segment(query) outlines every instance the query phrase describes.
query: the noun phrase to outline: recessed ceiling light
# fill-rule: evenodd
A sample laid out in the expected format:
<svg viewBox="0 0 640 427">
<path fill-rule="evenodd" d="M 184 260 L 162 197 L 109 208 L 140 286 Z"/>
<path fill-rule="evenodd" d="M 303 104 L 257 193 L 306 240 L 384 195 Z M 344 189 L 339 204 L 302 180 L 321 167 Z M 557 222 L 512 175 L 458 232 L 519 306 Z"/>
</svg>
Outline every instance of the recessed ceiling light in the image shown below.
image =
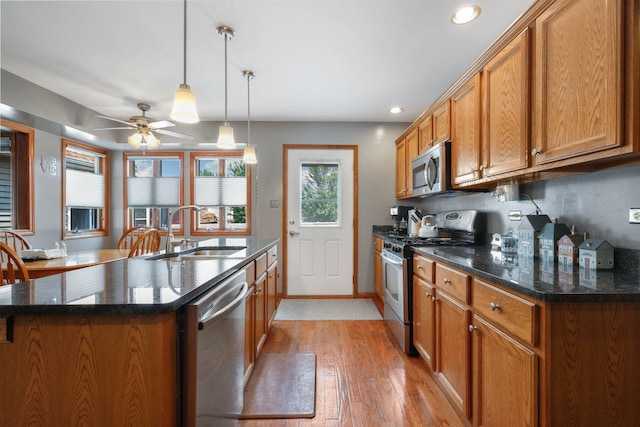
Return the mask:
<svg viewBox="0 0 640 427">
<path fill-rule="evenodd" d="M 405 110 L 401 107 L 397 106 L 390 108 L 389 112 L 393 114 L 398 114 L 404 111 Z"/>
<path fill-rule="evenodd" d="M 478 6 L 469 6 L 458 9 L 455 13 L 451 18 L 451 21 L 455 24 L 465 24 L 470 22 L 474 20 L 479 16 L 481 12 L 481 8 Z"/>
</svg>

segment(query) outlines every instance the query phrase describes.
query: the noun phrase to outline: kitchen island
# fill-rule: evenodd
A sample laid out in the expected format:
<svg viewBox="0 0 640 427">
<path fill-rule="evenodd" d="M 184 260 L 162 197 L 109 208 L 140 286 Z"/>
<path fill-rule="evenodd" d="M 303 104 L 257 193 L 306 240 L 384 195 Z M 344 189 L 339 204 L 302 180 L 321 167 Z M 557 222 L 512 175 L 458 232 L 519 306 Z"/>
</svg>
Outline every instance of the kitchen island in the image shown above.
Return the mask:
<svg viewBox="0 0 640 427">
<path fill-rule="evenodd" d="M 180 391 L 179 386 L 180 354 L 178 336 L 181 320 L 181 309 L 186 303 L 203 294 L 275 246 L 278 239 L 228 238 L 202 241 L 199 246 L 246 246 L 243 250 L 225 258 L 194 260 L 186 258 L 177 261 L 172 258 L 149 260 L 145 257 L 133 258 L 73 271 L 0 288 L 0 379 L 5 391 L 0 402 L 0 412 L 4 425 L 174 426 L 179 424 Z"/>
</svg>

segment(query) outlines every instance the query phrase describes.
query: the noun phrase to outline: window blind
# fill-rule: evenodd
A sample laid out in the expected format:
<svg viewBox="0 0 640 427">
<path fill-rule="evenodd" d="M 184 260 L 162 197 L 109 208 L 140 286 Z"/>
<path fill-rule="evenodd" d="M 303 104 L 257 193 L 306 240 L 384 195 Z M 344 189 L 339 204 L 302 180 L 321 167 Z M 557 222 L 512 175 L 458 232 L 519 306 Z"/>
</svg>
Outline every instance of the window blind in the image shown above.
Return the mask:
<svg viewBox="0 0 640 427">
<path fill-rule="evenodd" d="M 180 203 L 180 177 L 129 177 L 127 180 L 127 198 L 129 207 L 177 207 Z"/>
<path fill-rule="evenodd" d="M 247 203 L 246 195 L 247 189 L 247 181 L 246 177 L 217 177 L 199 176 L 195 178 L 195 204 L 202 206 L 245 206 Z"/>
<path fill-rule="evenodd" d="M 70 169 L 66 171 L 66 182 L 65 186 L 66 192 L 66 207 L 105 208 L 105 182 L 104 175 Z"/>
</svg>

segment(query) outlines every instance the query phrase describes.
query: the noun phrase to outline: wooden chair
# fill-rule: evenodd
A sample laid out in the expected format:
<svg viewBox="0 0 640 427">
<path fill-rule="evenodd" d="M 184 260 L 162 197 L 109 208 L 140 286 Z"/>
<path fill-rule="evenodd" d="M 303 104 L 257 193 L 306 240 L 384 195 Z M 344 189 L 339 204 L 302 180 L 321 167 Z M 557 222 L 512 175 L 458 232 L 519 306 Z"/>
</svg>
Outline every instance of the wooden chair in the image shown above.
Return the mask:
<svg viewBox="0 0 640 427">
<path fill-rule="evenodd" d="M 2 242 L 9 246 L 15 252 L 20 255 L 23 249 L 31 249 L 31 245 L 29 243 L 24 237 L 17 233 L 13 231 L 9 230 L 0 230 L 0 242 Z M 4 264 L 6 261 L 6 257 L 2 256 L 1 260 Z"/>
<path fill-rule="evenodd" d="M 117 245 L 117 249 L 131 249 L 135 243 L 138 239 L 145 231 L 150 230 L 150 228 L 142 226 L 137 226 L 129 229 L 124 232 L 120 238 Z"/>
<path fill-rule="evenodd" d="M 155 229 L 149 229 L 140 235 L 136 241 L 133 244 L 127 257 L 133 257 L 146 254 L 155 252 L 159 250 L 160 244 L 161 239 L 159 231 Z"/>
<path fill-rule="evenodd" d="M 17 282 L 29 280 L 29 275 L 26 267 L 24 263 L 17 253 L 8 245 L 3 242 L 0 242 L 0 252 L 2 255 L 2 267 L 0 270 L 0 286 L 8 284 L 12 284 Z"/>
</svg>

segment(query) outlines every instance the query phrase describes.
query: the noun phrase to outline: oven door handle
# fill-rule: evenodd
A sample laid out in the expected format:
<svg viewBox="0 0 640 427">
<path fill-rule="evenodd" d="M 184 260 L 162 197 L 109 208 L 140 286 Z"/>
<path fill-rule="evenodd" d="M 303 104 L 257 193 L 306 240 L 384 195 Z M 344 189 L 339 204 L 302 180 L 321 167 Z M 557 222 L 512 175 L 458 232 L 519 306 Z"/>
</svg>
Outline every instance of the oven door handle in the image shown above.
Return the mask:
<svg viewBox="0 0 640 427">
<path fill-rule="evenodd" d="M 227 305 L 208 317 L 202 318 L 198 323 L 198 330 L 203 330 L 207 325 L 231 311 L 235 309 L 244 299 L 248 292 L 248 283 L 243 281 L 241 289 L 237 297 Z M 227 292 L 235 290 L 235 288 Z"/>
<path fill-rule="evenodd" d="M 382 258 L 387 262 L 394 265 L 402 266 L 403 264 L 403 262 L 402 261 L 398 261 L 394 259 L 392 259 L 384 255 L 386 254 L 382 253 L 381 254 Z"/>
</svg>

